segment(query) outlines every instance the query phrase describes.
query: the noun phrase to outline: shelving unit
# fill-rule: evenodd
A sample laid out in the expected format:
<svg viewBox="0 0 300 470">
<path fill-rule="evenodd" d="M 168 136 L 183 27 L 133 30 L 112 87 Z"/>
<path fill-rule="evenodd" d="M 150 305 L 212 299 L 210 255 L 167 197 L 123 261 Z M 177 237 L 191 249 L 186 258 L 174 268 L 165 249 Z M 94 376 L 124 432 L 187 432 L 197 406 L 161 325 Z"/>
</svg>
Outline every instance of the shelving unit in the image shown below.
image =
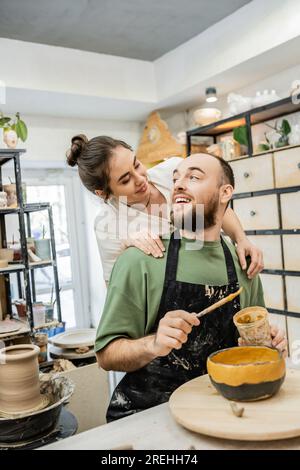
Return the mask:
<svg viewBox="0 0 300 470">
<path fill-rule="evenodd" d="M 36 300 L 35 275 L 35 270 L 47 267 L 52 267 L 53 271 L 54 284 L 57 312 L 57 321 L 62 322 L 57 265 L 54 232 L 52 208 L 49 203 L 43 203 L 25 204 L 23 200 L 20 160 L 20 155 L 26 151 L 22 149 L 0 149 L 0 184 L 2 189 L 2 166 L 8 162 L 13 162 L 18 206 L 17 208 L 10 208 L 0 209 L 0 226 L 2 246 L 6 247 L 7 243 L 6 234 L 6 224 L 5 219 L 7 215 L 14 214 L 18 214 L 21 252 L 21 261 L 4 268 L 0 269 L 0 275 L 5 277 L 7 314 L 11 316 L 12 312 L 12 308 L 10 281 L 10 275 L 16 273 L 17 277 L 19 298 L 22 298 L 22 276 L 25 290 L 25 298 L 27 307 L 28 329 L 25 323 L 21 331 L 10 335 L 10 338 L 18 337 L 34 327 L 32 305 Z M 30 214 L 38 211 L 47 211 L 50 231 L 51 249 L 52 259 L 39 262 L 29 262 L 27 247 L 27 237 L 31 237 L 31 227 Z M 7 335 L 0 335 L 1 340 Z"/>
<path fill-rule="evenodd" d="M 255 237 L 260 236 L 256 241 L 266 236 L 273 238 L 265 238 L 264 242 L 273 241 L 275 235 L 277 245 L 280 249 L 279 268 L 270 269 L 267 265 L 262 274 L 269 276 L 268 282 L 272 284 L 272 278 L 280 287 L 282 281 L 283 302 L 280 308 L 273 308 L 267 305 L 268 309 L 271 313 L 288 317 L 300 318 L 300 302 L 295 310 L 289 308 L 289 304 L 296 304 L 290 300 L 292 291 L 287 285 L 287 281 L 294 280 L 300 288 L 300 261 L 292 270 L 287 266 L 292 263 L 287 258 L 287 247 L 286 236 L 299 236 L 299 252 L 300 250 L 300 225 L 297 214 L 300 214 L 300 146 L 289 146 L 257 153 L 253 153 L 252 126 L 258 124 L 295 113 L 300 111 L 300 103 L 294 104 L 291 97 L 289 97 L 216 122 L 204 127 L 200 127 L 187 131 L 187 150 L 189 155 L 193 136 L 211 136 L 215 144 L 218 137 L 228 133 L 238 126 L 245 125 L 247 130 L 248 140 L 248 155 L 240 157 L 230 161 L 238 184 L 231 205 L 246 227 L 246 233 L 255 241 Z M 299 206 L 297 202 L 290 203 L 291 209 L 295 211 L 295 218 L 293 226 L 286 222 L 287 218 L 291 219 L 291 215 L 287 215 L 288 201 L 283 198 L 299 198 Z M 283 165 L 290 165 L 291 171 L 290 181 L 286 175 L 286 179 L 283 185 L 279 168 L 287 168 Z M 280 294 L 274 287 L 272 291 L 274 298 Z M 266 202 L 263 209 L 263 202 L 269 197 L 270 206 Z M 260 209 L 252 208 L 252 204 Z M 270 227 L 262 227 L 269 223 Z"/>
</svg>

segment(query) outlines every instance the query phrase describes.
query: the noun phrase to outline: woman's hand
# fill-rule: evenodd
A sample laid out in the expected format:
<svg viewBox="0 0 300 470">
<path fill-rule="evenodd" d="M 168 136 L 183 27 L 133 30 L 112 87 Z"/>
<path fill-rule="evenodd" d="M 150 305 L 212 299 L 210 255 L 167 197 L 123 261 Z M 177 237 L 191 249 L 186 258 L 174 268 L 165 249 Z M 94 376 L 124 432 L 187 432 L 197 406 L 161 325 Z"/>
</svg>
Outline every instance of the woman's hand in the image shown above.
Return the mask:
<svg viewBox="0 0 300 470">
<path fill-rule="evenodd" d="M 239 258 L 239 261 L 243 270 L 245 270 L 247 267 L 246 257 L 249 256 L 251 257 L 251 262 L 249 267 L 247 271 L 247 275 L 250 280 L 263 270 L 264 266 L 263 257 L 263 252 L 253 244 L 245 237 L 241 241 L 237 242 L 236 250 Z"/>
<path fill-rule="evenodd" d="M 139 231 L 141 232 L 136 232 L 130 235 L 130 236 L 124 243 L 124 248 L 127 248 L 131 246 L 134 246 L 138 248 L 146 254 L 151 255 L 156 258 L 160 258 L 163 257 L 163 252 L 165 252 L 165 248 L 159 236 L 155 234 L 145 231 Z"/>
</svg>

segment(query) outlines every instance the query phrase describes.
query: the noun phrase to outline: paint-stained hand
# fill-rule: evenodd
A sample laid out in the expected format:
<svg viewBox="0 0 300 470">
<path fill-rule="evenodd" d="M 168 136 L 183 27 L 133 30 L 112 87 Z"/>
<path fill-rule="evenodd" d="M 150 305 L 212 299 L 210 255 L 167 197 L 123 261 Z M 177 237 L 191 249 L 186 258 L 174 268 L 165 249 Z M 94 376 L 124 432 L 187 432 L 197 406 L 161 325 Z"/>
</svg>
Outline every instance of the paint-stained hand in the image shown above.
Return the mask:
<svg viewBox="0 0 300 470">
<path fill-rule="evenodd" d="M 165 313 L 167 314 L 159 321 L 158 329 L 153 341 L 153 352 L 157 357 L 168 355 L 172 349 L 181 349 L 182 345 L 187 341 L 189 333 L 192 331 L 193 326 L 197 326 L 200 324 L 200 320 L 196 317 L 196 313 L 191 313 L 181 310 L 176 310 Z"/>
<path fill-rule="evenodd" d="M 278 328 L 278 326 L 274 325 L 270 325 L 271 328 L 272 346 L 273 347 L 277 349 L 281 352 L 282 352 L 283 357 L 287 357 L 287 339 L 283 330 Z M 239 338 L 238 341 L 239 346 L 244 346 L 249 345 L 241 338 Z"/>
</svg>

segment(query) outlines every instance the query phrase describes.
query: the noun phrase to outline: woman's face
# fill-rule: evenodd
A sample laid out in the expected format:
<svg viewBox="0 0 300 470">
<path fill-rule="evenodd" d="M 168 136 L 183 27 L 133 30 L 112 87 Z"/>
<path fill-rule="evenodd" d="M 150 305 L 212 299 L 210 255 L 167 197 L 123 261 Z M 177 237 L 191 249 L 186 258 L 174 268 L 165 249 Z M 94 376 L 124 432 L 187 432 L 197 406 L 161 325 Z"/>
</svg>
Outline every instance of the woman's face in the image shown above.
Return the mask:
<svg viewBox="0 0 300 470">
<path fill-rule="evenodd" d="M 110 181 L 109 185 L 113 195 L 118 198 L 123 197 L 127 197 L 127 203 L 131 205 L 134 204 L 141 204 L 146 205 L 149 200 L 150 192 L 150 186 L 148 181 L 146 168 L 142 164 L 141 162 L 136 159 L 135 155 L 132 151 L 121 146 L 118 146 L 114 151 L 113 155 L 110 159 L 109 163 L 110 169 Z"/>
</svg>

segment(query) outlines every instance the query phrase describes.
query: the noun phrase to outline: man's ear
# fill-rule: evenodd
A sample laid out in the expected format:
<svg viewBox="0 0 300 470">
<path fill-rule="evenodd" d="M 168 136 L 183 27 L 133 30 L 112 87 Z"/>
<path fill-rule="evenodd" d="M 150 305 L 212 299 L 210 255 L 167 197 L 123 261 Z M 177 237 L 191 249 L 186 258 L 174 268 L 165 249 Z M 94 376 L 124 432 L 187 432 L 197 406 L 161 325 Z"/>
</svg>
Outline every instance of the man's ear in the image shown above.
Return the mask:
<svg viewBox="0 0 300 470">
<path fill-rule="evenodd" d="M 99 197 L 104 198 L 104 194 L 103 190 L 95 190 L 95 194 Z"/>
<path fill-rule="evenodd" d="M 223 204 L 227 205 L 227 204 L 231 199 L 233 194 L 234 188 L 229 184 L 225 184 L 227 185 L 223 185 L 220 190 L 220 200 L 221 204 Z"/>
</svg>

